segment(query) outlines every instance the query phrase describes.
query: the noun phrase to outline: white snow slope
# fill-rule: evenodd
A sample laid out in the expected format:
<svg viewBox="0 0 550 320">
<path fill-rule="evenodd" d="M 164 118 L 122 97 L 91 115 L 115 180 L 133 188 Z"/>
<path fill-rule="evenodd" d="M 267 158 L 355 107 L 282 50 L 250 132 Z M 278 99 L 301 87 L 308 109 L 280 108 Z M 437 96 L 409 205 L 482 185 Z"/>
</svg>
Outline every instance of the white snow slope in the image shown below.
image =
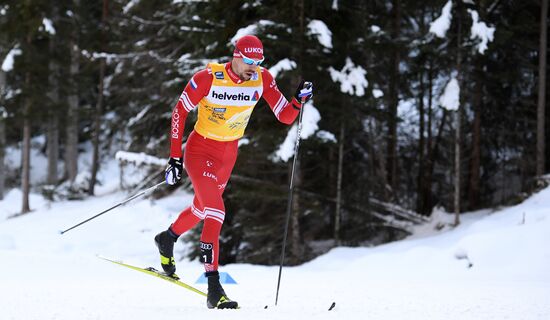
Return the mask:
<svg viewBox="0 0 550 320">
<path fill-rule="evenodd" d="M 461 225 L 454 229 L 418 234 L 405 240 L 371 248 L 337 248 L 309 263 L 296 267 L 284 267 L 278 305 L 274 305 L 278 267 L 238 264 L 223 266 L 220 271 L 226 271 L 237 281 L 238 285 L 225 285 L 226 293 L 242 305 L 241 310 L 208 310 L 202 297 L 185 289 L 159 279 L 115 265 L 97 258 L 99 254 L 140 265 L 160 268 L 153 238 L 156 233 L 166 228 L 180 210 L 190 202 L 191 196 L 181 191 L 161 201 L 136 200 L 63 235 L 59 231 L 91 216 L 127 197 L 124 193 L 115 192 L 83 201 L 49 203 L 36 196 L 32 199 L 35 210 L 28 215 L 7 219 L 10 210 L 19 206 L 21 193 L 13 189 L 0 204 L 0 319 L 218 319 L 422 319 L 550 319 L 550 188 L 546 188 L 520 205 L 493 212 L 484 211 L 463 215 Z M 178 273 L 184 281 L 203 289 L 204 285 L 194 283 L 203 270 L 198 261 L 178 261 Z M 182 257 L 184 245 L 180 241 L 176 259 Z M 473 266 L 468 269 L 468 261 L 457 257 L 467 257 Z M 336 302 L 336 307 L 328 312 L 331 302 Z"/>
</svg>

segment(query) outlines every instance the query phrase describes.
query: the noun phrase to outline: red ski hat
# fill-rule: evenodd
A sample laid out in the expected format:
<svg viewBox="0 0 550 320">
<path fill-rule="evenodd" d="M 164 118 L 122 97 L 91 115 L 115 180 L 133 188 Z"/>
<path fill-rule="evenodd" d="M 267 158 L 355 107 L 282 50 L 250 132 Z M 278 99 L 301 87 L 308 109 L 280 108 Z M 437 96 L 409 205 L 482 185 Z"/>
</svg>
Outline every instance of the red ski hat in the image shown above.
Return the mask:
<svg viewBox="0 0 550 320">
<path fill-rule="evenodd" d="M 247 35 L 242 37 L 236 42 L 234 51 L 233 56 L 241 59 L 243 54 L 245 57 L 257 60 L 262 60 L 264 59 L 262 42 L 255 36 L 251 35 Z"/>
</svg>

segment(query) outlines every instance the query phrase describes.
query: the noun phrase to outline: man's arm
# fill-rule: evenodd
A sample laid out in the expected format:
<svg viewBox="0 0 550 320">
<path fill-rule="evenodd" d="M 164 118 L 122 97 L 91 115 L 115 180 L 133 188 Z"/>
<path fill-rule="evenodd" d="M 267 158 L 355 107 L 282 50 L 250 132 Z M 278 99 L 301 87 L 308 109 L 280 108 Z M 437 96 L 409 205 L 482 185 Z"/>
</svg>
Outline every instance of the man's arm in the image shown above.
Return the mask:
<svg viewBox="0 0 550 320">
<path fill-rule="evenodd" d="M 185 121 L 189 112 L 192 111 L 202 98 L 209 93 L 212 82 L 212 76 L 210 70 L 204 69 L 195 74 L 187 84 L 173 110 L 171 120 L 170 143 L 171 141 L 170 154 L 170 158 L 182 158 L 182 144 Z"/>
<path fill-rule="evenodd" d="M 263 90 L 263 97 L 269 105 L 271 109 L 279 121 L 288 125 L 294 122 L 302 105 L 301 101 L 294 97 L 293 97 L 290 103 L 279 90 L 273 77 L 267 69 L 263 68 L 262 67 Z M 308 97 L 305 99 L 309 99 L 309 95 Z"/>
</svg>

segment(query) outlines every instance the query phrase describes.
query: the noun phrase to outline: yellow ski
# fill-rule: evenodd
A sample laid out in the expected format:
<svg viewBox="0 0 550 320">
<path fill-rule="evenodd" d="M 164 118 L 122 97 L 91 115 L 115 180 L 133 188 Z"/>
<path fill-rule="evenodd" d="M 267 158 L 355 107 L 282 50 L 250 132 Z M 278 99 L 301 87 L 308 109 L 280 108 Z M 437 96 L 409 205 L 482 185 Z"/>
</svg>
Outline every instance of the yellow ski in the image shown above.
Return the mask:
<svg viewBox="0 0 550 320">
<path fill-rule="evenodd" d="M 111 262 L 115 264 L 129 268 L 147 274 L 157 277 L 170 282 L 177 285 L 185 288 L 196 293 L 205 297 L 208 295 L 202 291 L 195 288 L 181 281 L 178 276 L 174 274 L 174 275 L 170 276 L 166 274 L 151 267 L 145 268 L 138 267 L 131 265 L 125 263 L 121 261 L 114 260 L 98 255 L 98 258 Z"/>
</svg>

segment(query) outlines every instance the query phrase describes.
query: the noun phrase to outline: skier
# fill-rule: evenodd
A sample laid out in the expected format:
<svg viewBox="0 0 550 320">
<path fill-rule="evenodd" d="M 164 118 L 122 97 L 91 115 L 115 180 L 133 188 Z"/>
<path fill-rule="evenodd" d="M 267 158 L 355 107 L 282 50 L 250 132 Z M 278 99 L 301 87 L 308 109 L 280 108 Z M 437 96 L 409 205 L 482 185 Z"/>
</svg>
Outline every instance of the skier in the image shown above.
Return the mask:
<svg viewBox="0 0 550 320">
<path fill-rule="evenodd" d="M 159 250 L 163 269 L 169 275 L 173 275 L 176 269 L 173 253 L 173 247 L 179 236 L 194 227 L 199 221 L 205 220 L 200 240 L 201 261 L 205 268 L 205 275 L 208 279 L 207 308 L 238 308 L 238 303 L 228 298 L 219 281 L 218 265 L 219 249 L 219 236 L 225 215 L 225 209 L 222 196 L 237 157 L 238 140 L 242 137 L 254 107 L 261 97 L 266 100 L 277 119 L 281 122 L 289 125 L 295 120 L 303 103 L 312 97 L 312 82 L 301 82 L 293 99 L 289 103 L 279 90 L 273 77 L 267 69 L 260 67 L 264 59 L 262 42 L 256 36 L 247 35 L 240 38 L 236 43 L 231 61 L 225 64 L 209 63 L 206 68 L 194 74 L 181 95 L 172 112 L 170 138 L 171 144 L 169 161 L 165 172 L 166 182 L 171 185 L 177 183 L 181 178 L 184 163 L 195 193 L 192 205 L 181 212 L 179 216 L 168 229 L 156 235 L 155 242 Z M 188 137 L 184 155 L 182 155 L 182 143 L 185 120 L 188 113 L 198 105 L 198 117 L 193 130 Z"/>
</svg>

